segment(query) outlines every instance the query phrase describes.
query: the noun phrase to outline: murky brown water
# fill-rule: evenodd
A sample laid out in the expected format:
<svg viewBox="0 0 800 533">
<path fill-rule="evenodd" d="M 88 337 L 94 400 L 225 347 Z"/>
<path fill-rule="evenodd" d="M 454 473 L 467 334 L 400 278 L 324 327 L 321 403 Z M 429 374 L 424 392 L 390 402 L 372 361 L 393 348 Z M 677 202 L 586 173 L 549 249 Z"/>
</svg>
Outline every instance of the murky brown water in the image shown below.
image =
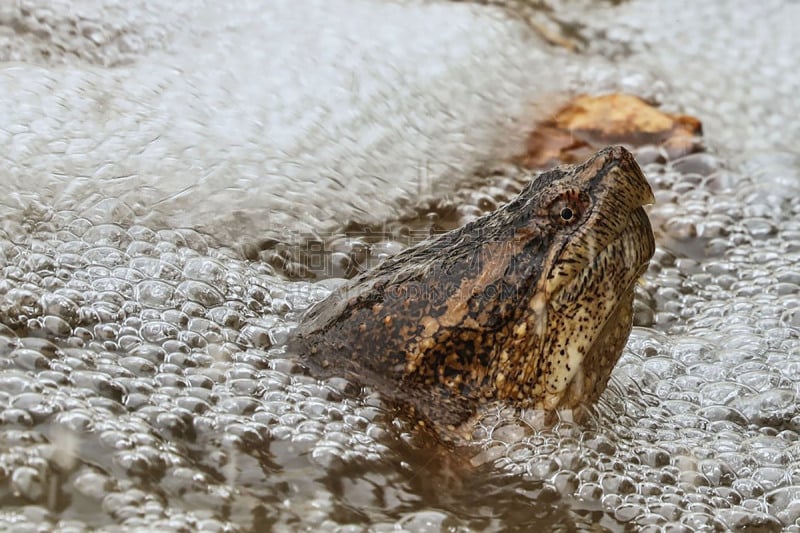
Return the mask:
<svg viewBox="0 0 800 533">
<path fill-rule="evenodd" d="M 125 3 L 84 0 L 70 6 L 33 1 L 0 6 L 0 267 L 0 529 L 81 531 L 86 529 L 426 531 L 779 529 L 800 526 L 800 209 L 800 78 L 795 74 L 799 4 L 787 1 L 704 3 L 633 0 L 621 3 L 567 2 L 556 11 L 562 23 L 578 32 L 585 50 L 576 56 L 541 44 L 525 25 L 495 9 L 465 4 L 339 0 L 331 2 Z M 517 152 L 532 121 L 562 93 L 621 89 L 659 100 L 665 108 L 701 118 L 710 152 L 669 161 L 648 149 L 640 155 L 659 202 L 651 211 L 661 246 L 637 294 L 637 324 L 594 419 L 582 425 L 564 419 L 551 429 L 532 429 L 524 413 L 489 413 L 483 442 L 452 455 L 426 446 L 382 408 L 379 397 L 336 379 L 321 383 L 305 374 L 283 345 L 300 312 L 328 293 L 335 280 L 290 282 L 279 274 L 344 276 L 420 238 L 498 205 L 516 190 L 519 175 L 494 161 Z M 276 241 L 324 244 L 328 264 L 318 272 L 302 258 L 320 256 L 315 248 L 280 255 Z M 439 206 L 432 218 L 412 216 Z"/>
</svg>

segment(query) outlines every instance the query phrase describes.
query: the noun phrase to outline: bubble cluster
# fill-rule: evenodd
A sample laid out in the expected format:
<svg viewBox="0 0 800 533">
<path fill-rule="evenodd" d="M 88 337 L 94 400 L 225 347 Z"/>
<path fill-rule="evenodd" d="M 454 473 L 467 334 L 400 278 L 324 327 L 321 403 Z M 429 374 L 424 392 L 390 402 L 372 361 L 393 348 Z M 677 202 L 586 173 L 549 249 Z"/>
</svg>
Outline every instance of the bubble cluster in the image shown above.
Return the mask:
<svg viewBox="0 0 800 533">
<path fill-rule="evenodd" d="M 299 481 L 301 468 L 323 467 L 352 457 L 373 458 L 382 454 L 379 403 L 339 401 L 355 395 L 346 382 L 320 384 L 284 354 L 284 345 L 299 310 L 328 294 L 326 287 L 282 282 L 267 264 L 241 262 L 224 249 L 210 249 L 206 237 L 189 230 L 152 231 L 143 227 L 95 224 L 76 218 L 64 229 L 34 231 L 27 240 L 13 242 L 3 233 L 3 284 L 0 293 L 0 348 L 2 352 L 0 432 L 4 506 L 24 511 L 33 505 L 43 508 L 42 519 L 53 527 L 68 528 L 68 524 L 50 520 L 49 515 L 82 516 L 90 527 L 113 523 L 130 526 L 224 530 L 232 528 L 227 508 L 249 502 L 274 499 L 285 484 Z M 25 516 L 8 511 L 9 524 Z M 271 474 L 289 468 L 287 477 Z M 103 509 L 85 514 L 88 505 Z"/>
<path fill-rule="evenodd" d="M 142 4 L 131 9 L 110 1 L 49 2 L 40 0 L 25 0 L 18 2 L 9 2 L 0 7 L 0 61 L 33 61 L 47 65 L 57 65 L 77 60 L 91 64 L 106 66 L 117 66 L 131 62 L 142 54 L 164 45 L 181 16 L 187 16 L 186 6 L 179 3 L 155 7 Z"/>
<path fill-rule="evenodd" d="M 179 0 L 84 0 L 69 2 L 26 0 L 0 6 L 0 58 L 15 61 L 0 65 L 0 112 L 5 121 L 0 137 L 4 177 L 18 194 L 10 205 L 35 212 L 39 209 L 76 210 L 94 222 L 99 215 L 114 223 L 142 223 L 150 227 L 195 227 L 230 244 L 249 245 L 260 240 L 331 231 L 348 222 L 377 223 L 406 212 L 419 194 L 442 194 L 456 190 L 463 177 L 485 163 L 513 156 L 524 145 L 527 125 L 545 112 L 536 100 L 541 91 L 554 92 L 563 80 L 537 74 L 560 59 L 541 47 L 524 23 L 502 15 L 501 10 L 449 2 L 345 0 L 306 4 L 290 1 L 245 0 L 235 6 Z M 525 50 L 526 54 L 505 54 L 510 50 Z"/>
<path fill-rule="evenodd" d="M 800 475 L 800 415 L 798 398 L 800 278 L 796 274 L 799 201 L 754 195 L 744 204 L 736 196 L 759 187 L 757 174 L 735 174 L 711 154 L 651 163 L 645 167 L 660 201 L 650 212 L 662 242 L 637 292 L 637 327 L 592 420 L 580 425 L 566 418 L 551 428 L 541 428 L 508 410 L 489 416 L 482 424 L 483 437 L 471 448 L 472 463 L 492 467 L 478 477 L 481 489 L 456 480 L 445 497 L 436 487 L 448 483 L 450 467 L 404 447 L 403 425 L 385 412 L 376 394 L 363 395 L 343 378 L 320 382 L 307 375 L 284 344 L 301 311 L 327 295 L 334 283 L 285 282 L 268 264 L 244 260 L 199 232 L 93 222 L 61 212 L 58 222 L 34 226 L 26 238 L 4 232 L 1 246 L 4 262 L 0 301 L 0 406 L 0 468 L 5 510 L 0 523 L 36 522 L 63 529 L 113 525 L 226 531 L 254 524 L 373 524 L 376 528 L 509 527 L 535 518 L 542 523 L 570 520 L 580 528 L 597 522 L 640 529 L 784 527 L 800 519 L 795 501 Z M 674 220 L 684 218 L 703 225 L 716 213 L 728 218 L 711 233 L 674 231 Z M 498 486 L 495 503 L 474 517 L 475 498 L 507 474 L 515 487 Z M 777 215 L 759 207 L 759 200 L 784 206 Z M 765 235 L 753 220 L 769 220 L 775 231 Z M 342 513 L 342 507 L 373 509 L 365 515 Z M 787 159 L 776 158 L 769 167 L 776 172 Z M 419 502 L 392 507 L 392 498 Z M 375 243 L 375 253 L 395 245 Z"/>
</svg>

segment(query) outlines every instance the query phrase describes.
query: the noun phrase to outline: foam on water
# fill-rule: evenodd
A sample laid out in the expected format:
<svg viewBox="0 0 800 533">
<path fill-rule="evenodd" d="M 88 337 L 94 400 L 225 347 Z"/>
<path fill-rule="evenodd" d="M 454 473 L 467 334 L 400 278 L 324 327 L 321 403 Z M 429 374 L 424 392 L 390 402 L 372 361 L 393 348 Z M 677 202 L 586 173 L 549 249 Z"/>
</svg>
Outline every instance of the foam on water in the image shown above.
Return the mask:
<svg viewBox="0 0 800 533">
<path fill-rule="evenodd" d="M 7 46 L 33 63 L 15 63 L 0 69 L 0 94 L 0 113 L 8 127 L 0 132 L 0 149 L 5 159 L 5 181 L 20 195 L 30 193 L 61 209 L 84 211 L 111 197 L 126 203 L 125 217 L 153 226 L 198 227 L 228 243 L 284 236 L 287 231 L 327 230 L 349 220 L 375 223 L 398 214 L 419 191 L 445 193 L 477 166 L 520 152 L 526 127 L 541 115 L 536 101 L 557 98 L 548 94 L 565 85 L 557 53 L 547 53 L 525 26 L 496 10 L 462 4 L 374 2 L 369 0 L 238 2 L 235 9 L 215 2 L 128 2 L 124 11 L 117 3 L 85 1 L 87 6 L 63 13 L 43 0 L 5 8 L 12 28 L 31 26 L 29 19 L 49 28 L 53 38 L 74 36 L 62 57 L 45 57 L 28 49 L 35 33 L 19 30 Z M 136 62 L 104 39 L 99 45 L 76 30 L 88 19 L 103 28 L 142 38 Z M 165 17 L 154 19 L 163 3 Z"/>
<path fill-rule="evenodd" d="M 81 531 L 88 528 L 228 531 L 252 528 L 328 530 L 525 530 L 529 528 L 675 530 L 800 526 L 800 223 L 797 75 L 791 68 L 798 5 L 781 1 L 673 4 L 636 0 L 615 7 L 593 3 L 581 13 L 591 56 L 570 58 L 542 47 L 520 22 L 506 19 L 500 10 L 460 4 L 383 3 L 360 0 L 300 3 L 127 3 L 86 1 L 78 3 L 19 2 L 0 7 L 0 53 L 9 60 L 0 71 L 0 214 L 0 529 Z M 337 379 L 320 383 L 305 374 L 283 345 L 300 312 L 327 294 L 334 282 L 289 283 L 267 265 L 243 260 L 232 244 L 263 236 L 280 225 L 321 230 L 332 220 L 392 216 L 419 190 L 418 168 L 428 168 L 432 192 L 452 190 L 459 176 L 515 150 L 542 94 L 559 87 L 594 90 L 627 87 L 703 119 L 712 152 L 645 166 L 659 203 L 651 210 L 660 246 L 636 296 L 637 325 L 593 420 L 579 426 L 566 418 L 551 429 L 532 429 L 526 413 L 490 413 L 484 422 L 484 439 L 468 452 L 484 465 L 463 476 L 451 459 L 407 444 L 407 428 L 385 412 L 378 397 Z"/>
</svg>

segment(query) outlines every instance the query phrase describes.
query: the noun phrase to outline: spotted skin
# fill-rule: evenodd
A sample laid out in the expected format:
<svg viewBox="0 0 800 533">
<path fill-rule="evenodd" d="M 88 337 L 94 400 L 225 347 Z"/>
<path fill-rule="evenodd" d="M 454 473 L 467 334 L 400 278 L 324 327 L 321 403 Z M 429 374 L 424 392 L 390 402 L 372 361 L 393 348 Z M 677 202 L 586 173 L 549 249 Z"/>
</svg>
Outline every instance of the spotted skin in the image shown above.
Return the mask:
<svg viewBox="0 0 800 533">
<path fill-rule="evenodd" d="M 303 354 L 312 373 L 321 377 L 341 375 L 377 390 L 391 402 L 411 410 L 416 419 L 441 431 L 451 431 L 471 417 L 482 402 L 501 400 L 517 406 L 553 411 L 592 404 L 603 391 L 631 330 L 634 286 L 654 253 L 654 237 L 643 205 L 654 202 L 652 191 L 631 154 L 620 146 L 603 149 L 581 165 L 560 167 L 540 175 L 509 204 L 460 228 L 405 250 L 345 284 L 309 311 L 291 339 L 294 349 Z"/>
</svg>

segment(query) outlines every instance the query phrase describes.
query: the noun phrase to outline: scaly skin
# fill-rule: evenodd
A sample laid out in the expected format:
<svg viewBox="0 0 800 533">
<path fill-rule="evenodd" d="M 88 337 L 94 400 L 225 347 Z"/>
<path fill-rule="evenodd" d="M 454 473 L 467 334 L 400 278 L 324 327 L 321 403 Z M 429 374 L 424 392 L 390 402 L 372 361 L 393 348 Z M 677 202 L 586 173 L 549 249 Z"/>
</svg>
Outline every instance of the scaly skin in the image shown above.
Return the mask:
<svg viewBox="0 0 800 533">
<path fill-rule="evenodd" d="M 592 404 L 603 391 L 631 330 L 634 286 L 654 253 L 654 237 L 642 205 L 654 202 L 652 191 L 631 154 L 620 146 L 602 150 L 582 165 L 560 167 L 537 177 L 515 200 L 470 224 L 408 249 L 345 284 L 310 310 L 292 338 L 293 349 L 304 355 L 312 373 L 321 377 L 340 375 L 376 389 L 392 402 L 411 409 L 417 419 L 432 425 L 439 433 L 451 431 L 471 417 L 481 403 L 499 400 L 518 406 L 550 411 Z"/>
</svg>

